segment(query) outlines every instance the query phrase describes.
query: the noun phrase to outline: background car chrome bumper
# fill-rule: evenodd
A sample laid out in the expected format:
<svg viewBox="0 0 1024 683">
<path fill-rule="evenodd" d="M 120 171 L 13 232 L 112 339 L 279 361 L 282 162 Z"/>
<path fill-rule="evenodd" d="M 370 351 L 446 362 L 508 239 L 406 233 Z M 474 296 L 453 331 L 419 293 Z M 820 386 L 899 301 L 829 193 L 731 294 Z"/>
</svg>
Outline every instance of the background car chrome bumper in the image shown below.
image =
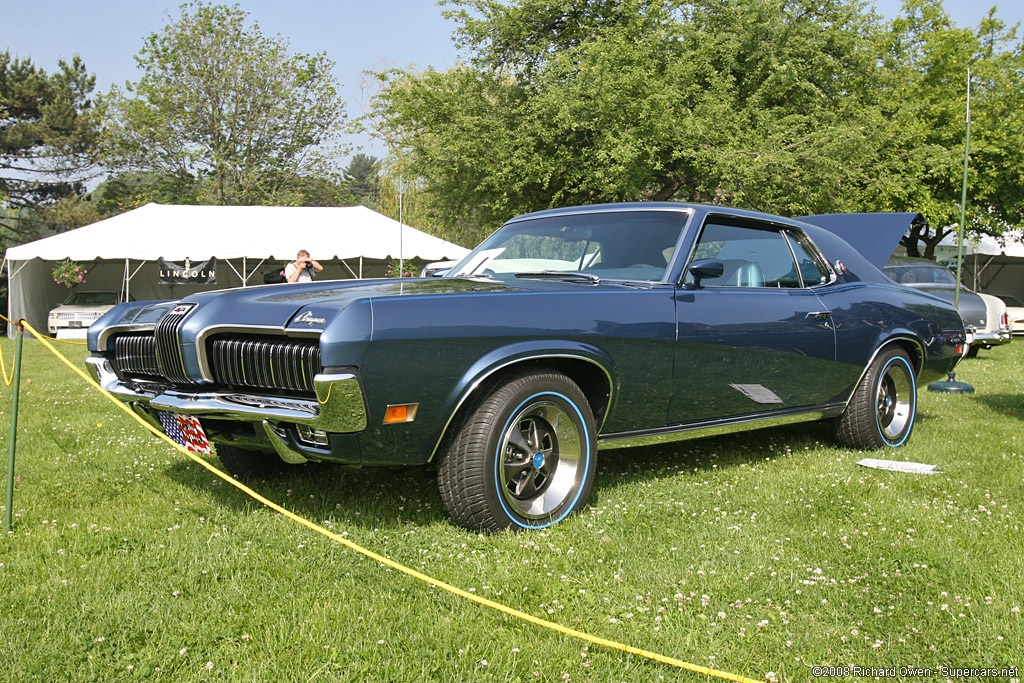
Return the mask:
<svg viewBox="0 0 1024 683">
<path fill-rule="evenodd" d="M 1011 342 L 1012 336 L 1009 329 L 1001 329 L 997 332 L 980 331 L 975 334 L 975 343 L 980 344 L 987 347 Z"/>
<path fill-rule="evenodd" d="M 262 422 L 266 420 L 303 424 L 325 432 L 344 433 L 358 432 L 366 428 L 368 421 L 365 402 L 356 371 L 315 375 L 314 380 L 316 400 L 225 392 L 184 392 L 168 389 L 154 383 L 151 391 L 144 382 L 125 383 L 118 379 L 108 361 L 101 357 L 93 356 L 86 359 L 101 387 L 123 401 L 143 404 L 157 410 L 221 419 L 249 422 Z"/>
</svg>

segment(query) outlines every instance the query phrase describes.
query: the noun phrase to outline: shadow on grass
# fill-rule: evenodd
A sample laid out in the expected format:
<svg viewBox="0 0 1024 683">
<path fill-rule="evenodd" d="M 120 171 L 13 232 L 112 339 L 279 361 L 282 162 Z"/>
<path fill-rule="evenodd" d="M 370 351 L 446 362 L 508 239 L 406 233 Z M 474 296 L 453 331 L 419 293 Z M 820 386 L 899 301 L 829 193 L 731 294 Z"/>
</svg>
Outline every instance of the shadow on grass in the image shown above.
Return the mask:
<svg viewBox="0 0 1024 683">
<path fill-rule="evenodd" d="M 328 520 L 339 525 L 369 529 L 395 529 L 410 525 L 427 526 L 443 522 L 448 519 L 440 500 L 433 471 L 423 467 L 394 470 L 383 468 L 358 468 L 310 463 L 266 478 L 243 482 L 257 493 L 302 517 L 318 523 Z M 263 505 L 245 493 L 223 482 L 196 464 L 189 461 L 179 461 L 167 469 L 170 478 L 187 487 L 207 494 L 224 507 L 247 512 Z M 219 468 L 220 462 L 213 456 L 212 463 Z"/>
<path fill-rule="evenodd" d="M 970 394 L 969 398 L 984 405 L 993 411 L 1005 417 L 1013 418 L 1019 420 L 1024 420 L 1024 395 L 1016 394 Z"/>
<path fill-rule="evenodd" d="M 826 422 L 809 422 L 799 424 L 767 428 L 745 432 L 642 447 L 601 451 L 597 487 L 603 478 L 607 486 L 615 482 L 634 482 L 664 471 L 685 469 L 695 471 L 727 470 L 741 464 L 775 459 L 788 448 L 794 451 L 809 446 L 817 448 L 834 444 L 832 426 Z"/>
<path fill-rule="evenodd" d="M 439 497 L 435 468 L 428 466 L 393 470 L 385 468 L 356 468 L 319 464 L 309 464 L 248 484 L 255 492 L 316 523 L 328 520 L 341 527 L 369 530 L 448 524 L 448 516 Z M 831 427 L 823 423 L 807 423 L 651 446 L 601 451 L 590 501 L 595 502 L 619 486 L 653 478 L 670 471 L 727 471 L 742 464 L 776 459 L 788 447 L 794 450 L 831 444 Z M 208 494 L 223 507 L 248 512 L 262 504 L 225 483 L 195 463 L 182 460 L 167 468 L 168 477 L 185 486 Z"/>
</svg>

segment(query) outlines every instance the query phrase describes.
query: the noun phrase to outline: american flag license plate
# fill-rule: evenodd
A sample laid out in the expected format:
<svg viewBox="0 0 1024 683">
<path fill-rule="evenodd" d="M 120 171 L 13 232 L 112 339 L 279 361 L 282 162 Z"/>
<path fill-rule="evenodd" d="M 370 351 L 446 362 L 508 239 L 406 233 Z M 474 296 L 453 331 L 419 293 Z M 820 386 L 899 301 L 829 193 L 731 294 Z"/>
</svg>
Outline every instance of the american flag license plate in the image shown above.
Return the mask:
<svg viewBox="0 0 1024 683">
<path fill-rule="evenodd" d="M 202 454 L 212 454 L 212 447 L 198 418 L 194 416 L 163 412 L 157 413 L 165 432 L 170 438 L 191 452 Z"/>
</svg>

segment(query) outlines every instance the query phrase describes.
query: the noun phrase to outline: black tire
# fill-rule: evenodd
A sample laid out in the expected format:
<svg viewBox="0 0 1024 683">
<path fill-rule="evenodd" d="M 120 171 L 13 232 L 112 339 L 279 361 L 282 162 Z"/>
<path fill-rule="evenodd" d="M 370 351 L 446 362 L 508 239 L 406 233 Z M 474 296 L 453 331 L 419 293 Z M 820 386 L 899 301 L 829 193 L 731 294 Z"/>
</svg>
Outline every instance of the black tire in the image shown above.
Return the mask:
<svg viewBox="0 0 1024 683">
<path fill-rule="evenodd" d="M 591 489 L 596 467 L 596 428 L 593 414 L 584 394 L 572 380 L 554 371 L 532 371 L 512 375 L 485 393 L 466 409 L 442 452 L 438 468 L 438 481 L 442 501 L 453 520 L 467 529 L 490 531 L 544 528 L 561 521 L 584 505 Z"/>
<path fill-rule="evenodd" d="M 903 446 L 909 439 L 916 419 L 917 389 L 913 364 L 906 352 L 897 347 L 891 347 L 876 356 L 855 391 L 845 412 L 836 420 L 836 434 L 838 441 L 845 446 L 865 450 Z"/>
<path fill-rule="evenodd" d="M 266 478 L 288 470 L 297 466 L 285 462 L 276 454 L 240 448 L 225 444 L 216 444 L 215 449 L 222 464 L 228 473 L 240 480 L 249 481 Z"/>
</svg>

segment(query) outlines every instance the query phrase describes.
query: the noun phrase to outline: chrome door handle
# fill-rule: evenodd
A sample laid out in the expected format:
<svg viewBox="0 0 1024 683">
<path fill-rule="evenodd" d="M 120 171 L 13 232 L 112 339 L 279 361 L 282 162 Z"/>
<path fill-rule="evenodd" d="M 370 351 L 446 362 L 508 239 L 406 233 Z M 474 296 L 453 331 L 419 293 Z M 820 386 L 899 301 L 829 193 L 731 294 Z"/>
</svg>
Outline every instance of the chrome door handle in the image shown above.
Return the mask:
<svg viewBox="0 0 1024 683">
<path fill-rule="evenodd" d="M 832 311 L 827 311 L 809 312 L 806 314 L 805 318 L 814 318 L 818 320 L 826 320 L 832 317 Z"/>
</svg>

